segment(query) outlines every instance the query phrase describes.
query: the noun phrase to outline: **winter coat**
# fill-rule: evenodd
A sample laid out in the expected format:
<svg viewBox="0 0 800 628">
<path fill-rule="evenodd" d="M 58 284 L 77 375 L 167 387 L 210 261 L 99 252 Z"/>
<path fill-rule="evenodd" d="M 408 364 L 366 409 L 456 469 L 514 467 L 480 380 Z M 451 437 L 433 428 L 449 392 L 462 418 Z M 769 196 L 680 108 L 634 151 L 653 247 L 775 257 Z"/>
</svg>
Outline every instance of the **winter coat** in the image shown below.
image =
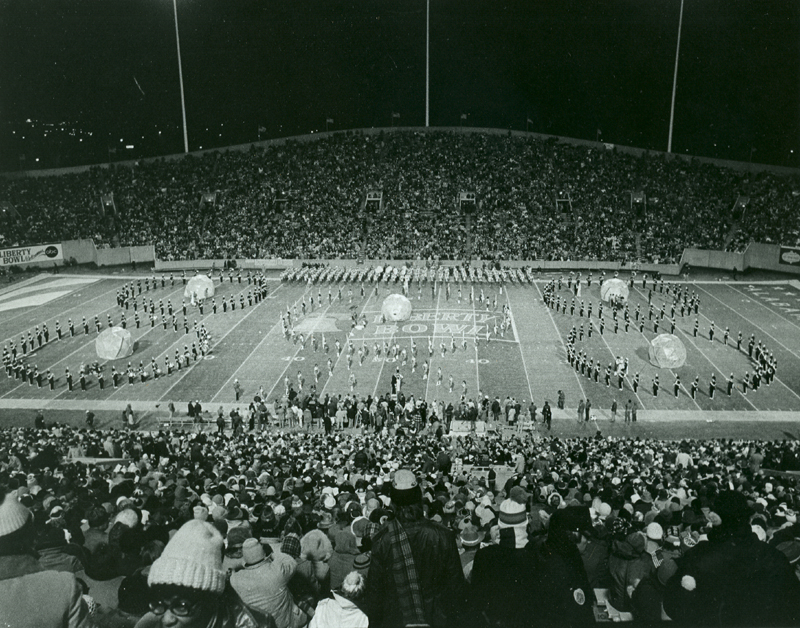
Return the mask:
<svg viewBox="0 0 800 628">
<path fill-rule="evenodd" d="M 418 576 L 424 614 L 429 624 L 433 627 L 456 625 L 454 618 L 457 611 L 463 610 L 465 583 L 454 533 L 443 526 L 431 521 L 424 519 L 420 521 L 402 524 L 408 538 L 414 563 Z M 392 549 L 388 530 L 385 526 L 373 539 L 373 547 L 365 597 L 365 606 L 373 628 L 402 626 L 402 614 L 399 605 L 393 570 Z"/>
<path fill-rule="evenodd" d="M 800 584 L 789 561 L 779 550 L 759 540 L 748 528 L 742 533 L 715 539 L 713 535 L 686 552 L 678 562 L 678 570 L 668 583 L 664 599 L 664 610 L 674 621 L 696 625 L 751 626 L 800 625 Z"/>
<path fill-rule="evenodd" d="M 330 575 L 330 589 L 337 589 L 341 586 L 345 578 L 353 569 L 354 560 L 359 553 L 357 546 L 356 538 L 348 528 L 339 532 L 335 536 L 335 546 L 334 551 L 329 561 Z"/>
<path fill-rule="evenodd" d="M 29 555 L 0 556 L 0 625 L 16 628 L 75 628 L 89 625 L 88 607 L 81 596 L 82 590 L 73 573 L 46 571 L 34 557 Z"/>
<path fill-rule="evenodd" d="M 478 550 L 474 557 L 472 568 L 470 593 L 469 598 L 475 614 L 485 616 L 492 626 L 512 626 L 519 625 L 520 619 L 533 617 L 534 609 L 530 592 L 535 585 L 534 562 L 528 549 L 505 547 L 498 545 L 489 545 Z"/>
<path fill-rule="evenodd" d="M 308 620 L 307 615 L 297 607 L 287 585 L 294 574 L 297 563 L 291 556 L 277 552 L 256 566 L 247 566 L 231 575 L 230 584 L 245 604 L 274 618 L 277 628 L 298 628 L 305 625 Z"/>
<path fill-rule="evenodd" d="M 608 565 L 611 578 L 611 587 L 609 593 L 609 601 L 617 611 L 631 612 L 631 594 L 641 580 L 653 570 L 652 558 L 645 550 L 645 538 L 641 533 L 635 532 L 628 535 L 624 541 L 616 540 L 612 542 Z"/>
</svg>

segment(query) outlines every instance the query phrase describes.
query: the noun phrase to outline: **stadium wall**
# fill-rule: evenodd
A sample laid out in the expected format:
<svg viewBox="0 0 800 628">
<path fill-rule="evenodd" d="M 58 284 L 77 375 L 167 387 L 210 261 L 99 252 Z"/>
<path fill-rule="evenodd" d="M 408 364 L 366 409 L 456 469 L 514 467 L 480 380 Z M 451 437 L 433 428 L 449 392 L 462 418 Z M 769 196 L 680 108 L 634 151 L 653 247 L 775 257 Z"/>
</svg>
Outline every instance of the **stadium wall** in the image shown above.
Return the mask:
<svg viewBox="0 0 800 628">
<path fill-rule="evenodd" d="M 86 264 L 93 263 L 100 267 L 129 264 L 134 261 L 138 263 L 152 263 L 155 259 L 155 249 L 153 245 L 130 247 L 106 248 L 97 248 L 92 239 L 81 239 L 79 240 L 70 240 L 62 242 L 63 259 L 56 262 L 51 261 L 35 262 L 28 263 L 23 266 L 27 269 L 36 268 L 53 268 L 54 265 L 63 266 L 69 265 L 73 261 L 78 264 Z"/>
<path fill-rule="evenodd" d="M 603 271 L 612 272 L 631 268 L 618 262 L 586 261 L 546 261 L 513 260 L 502 262 L 504 266 L 515 268 L 531 266 L 545 270 L 584 271 Z M 282 270 L 292 267 L 300 267 L 303 263 L 310 262 L 349 267 L 361 266 L 356 259 L 236 259 L 236 266 L 241 269 Z M 224 268 L 226 260 L 222 259 L 213 260 L 155 261 L 155 270 L 160 272 L 202 269 L 217 269 Z M 680 264 L 638 264 L 637 269 L 642 272 L 653 273 L 658 272 L 665 275 L 679 275 Z M 424 260 L 366 260 L 363 265 L 372 266 L 398 266 L 424 263 Z M 446 266 L 455 266 L 462 265 L 460 261 L 445 260 L 440 263 Z M 472 264 L 479 266 L 490 261 L 476 260 Z"/>
<path fill-rule="evenodd" d="M 751 242 L 743 253 L 688 248 L 684 250 L 681 260 L 680 265 L 688 264 L 694 267 L 716 269 L 741 272 L 749 269 L 766 270 L 796 274 L 800 275 L 800 265 L 780 264 L 779 259 L 781 246 L 775 244 L 759 243 Z"/>
</svg>

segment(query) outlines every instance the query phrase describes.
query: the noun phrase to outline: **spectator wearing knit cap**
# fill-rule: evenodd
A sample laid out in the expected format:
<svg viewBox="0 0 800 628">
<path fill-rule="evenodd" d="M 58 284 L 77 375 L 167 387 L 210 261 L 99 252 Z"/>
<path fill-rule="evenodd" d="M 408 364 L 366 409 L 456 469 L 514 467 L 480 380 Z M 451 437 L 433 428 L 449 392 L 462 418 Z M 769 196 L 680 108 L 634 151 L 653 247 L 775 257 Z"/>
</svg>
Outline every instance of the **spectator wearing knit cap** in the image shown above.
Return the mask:
<svg viewBox="0 0 800 628">
<path fill-rule="evenodd" d="M 153 562 L 148 577 L 150 596 L 150 611 L 136 624 L 136 628 L 166 628 L 179 625 L 183 628 L 255 628 L 261 626 L 276 626 L 272 618 L 247 608 L 233 589 L 226 585 L 226 575 L 222 568 L 223 548 L 223 537 L 213 525 L 192 518 L 180 528 L 166 546 L 160 557 Z"/>
<path fill-rule="evenodd" d="M 526 506 L 528 495 L 518 486 L 511 490 L 512 495 L 500 503 L 498 526 L 500 530 L 500 542 L 480 548 L 475 555 L 472 567 L 470 599 L 474 604 L 474 611 L 487 619 L 490 625 L 510 626 L 530 618 L 535 609 L 531 604 L 531 589 L 535 584 L 532 559 L 528 546 L 527 526 L 528 522 Z"/>
<path fill-rule="evenodd" d="M 89 625 L 89 609 L 81 595 L 82 591 L 73 573 L 46 571 L 34 556 L 34 525 L 32 512 L 18 502 L 16 494 L 8 493 L 0 503 L 0 625 L 24 628 L 76 627 Z"/>
<path fill-rule="evenodd" d="M 396 517 L 389 520 L 373 539 L 371 563 L 367 580 L 365 603 L 371 627 L 397 627 L 415 623 L 427 624 L 433 627 L 456 625 L 464 593 L 464 580 L 454 533 L 442 526 L 425 518 L 422 503 L 422 493 L 416 477 L 411 471 L 400 469 L 395 474 L 391 489 L 391 500 Z"/>
<path fill-rule="evenodd" d="M 307 607 L 313 609 L 318 601 L 327 595 L 330 590 L 330 580 L 329 561 L 333 552 L 333 547 L 326 533 L 320 530 L 312 530 L 304 535 L 300 540 L 300 553 L 295 574 L 291 582 L 290 587 L 298 603 L 305 611 Z"/>
<path fill-rule="evenodd" d="M 786 556 L 777 549 L 759 540 L 753 532 L 749 522 L 752 512 L 744 495 L 735 491 L 721 491 L 713 504 L 713 511 L 719 518 L 719 524 L 708 533 L 708 541 L 699 542 L 678 561 L 678 570 L 668 583 L 664 599 L 664 609 L 673 620 L 698 625 L 735 625 L 750 626 L 797 625 L 800 621 L 800 584 Z"/>
</svg>

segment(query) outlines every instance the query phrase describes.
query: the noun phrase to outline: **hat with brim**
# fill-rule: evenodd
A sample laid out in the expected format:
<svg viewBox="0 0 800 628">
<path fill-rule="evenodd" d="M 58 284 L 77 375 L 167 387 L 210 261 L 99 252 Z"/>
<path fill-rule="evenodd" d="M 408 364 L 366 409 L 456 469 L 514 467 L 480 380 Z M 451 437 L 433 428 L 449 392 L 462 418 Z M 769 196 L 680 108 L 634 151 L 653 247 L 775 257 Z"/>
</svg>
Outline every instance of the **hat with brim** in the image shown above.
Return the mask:
<svg viewBox="0 0 800 628">
<path fill-rule="evenodd" d="M 392 484 L 391 497 L 393 503 L 400 506 L 405 506 L 415 504 L 422 501 L 422 493 L 417 481 L 417 479 L 413 472 L 403 469 L 399 469 L 396 473 Z"/>
</svg>

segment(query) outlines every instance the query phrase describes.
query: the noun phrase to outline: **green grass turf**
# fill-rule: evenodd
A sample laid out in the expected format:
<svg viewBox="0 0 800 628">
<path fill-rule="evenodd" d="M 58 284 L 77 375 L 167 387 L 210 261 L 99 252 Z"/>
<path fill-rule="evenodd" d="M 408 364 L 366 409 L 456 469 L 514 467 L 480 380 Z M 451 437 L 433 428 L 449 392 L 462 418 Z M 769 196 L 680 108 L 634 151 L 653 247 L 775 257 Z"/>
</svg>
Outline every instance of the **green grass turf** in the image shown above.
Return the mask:
<svg viewBox="0 0 800 628">
<path fill-rule="evenodd" d="M 511 285 L 501 293 L 497 285 L 482 286 L 490 300 L 498 299 L 497 309 L 469 301 L 469 285 L 463 285 L 460 304 L 454 284 L 449 300 L 442 290 L 432 296 L 429 285 L 410 289 L 414 312 L 411 321 L 380 324 L 380 304 L 399 285 L 367 285 L 362 299 L 359 285 L 342 285 L 342 298 L 338 299 L 338 283 L 331 286 L 332 303 L 328 301 L 328 285 L 281 284 L 270 280 L 270 298 L 240 310 L 237 297 L 248 292 L 247 282 L 217 284 L 217 303 L 233 294 L 237 310 L 212 314 L 208 305 L 203 316 L 188 305 L 189 335 L 183 334 L 182 318 L 178 333 L 150 325 L 143 315 L 140 329 L 133 327 L 133 309 L 127 310 L 128 327 L 136 343 L 133 357 L 112 363 L 119 369 L 155 358 L 159 365 L 193 341 L 192 322 L 203 322 L 211 333 L 212 355 L 172 376 L 112 389 L 109 375 L 111 363 L 106 364 L 106 389 L 101 391 L 93 379 L 87 392 L 67 391 L 63 376 L 66 366 L 75 374 L 80 364 L 95 361 L 94 329 L 85 337 L 79 323 L 84 315 L 91 324 L 96 313 L 105 328 L 108 313 L 117 324 L 122 310 L 115 304 L 115 294 L 125 278 L 102 275 L 92 283 L 62 288 L 66 293 L 46 303 L 0 312 L 0 337 L 8 341 L 46 320 L 52 340 L 29 359 L 41 369 L 52 368 L 58 379 L 55 392 L 0 377 L 0 417 L 5 425 L 28 421 L 28 410 L 37 405 L 70 418 L 78 406 L 94 407 L 112 423 L 127 402 L 152 402 L 153 422 L 170 400 L 183 408 L 190 399 L 199 399 L 207 409 L 234 402 L 233 381 L 238 378 L 244 391 L 242 405 L 261 389 L 271 401 L 283 393 L 287 377 L 296 387 L 300 371 L 307 387 L 314 383 L 314 363 L 320 367 L 319 392 L 349 394 L 352 372 L 357 395 L 388 392 L 392 375 L 399 366 L 406 394 L 446 403 L 458 401 L 465 381 L 468 399 L 479 393 L 535 401 L 539 409 L 546 398 L 554 405 L 557 390 L 564 390 L 568 408 L 574 408 L 580 398 L 589 398 L 604 417 L 615 398 L 621 406 L 629 398 L 646 411 L 697 413 L 697 422 L 675 421 L 660 426 L 644 420 L 637 428 L 642 436 L 655 429 L 665 437 L 691 435 L 781 434 L 792 429 L 773 416 L 768 423 L 758 411 L 800 411 L 800 318 L 800 290 L 789 284 L 689 283 L 701 298 L 699 338 L 692 337 L 694 314 L 676 318 L 678 335 L 687 347 L 687 363 L 675 371 L 658 370 L 649 363 L 646 344 L 655 336 L 649 321 L 643 335 L 635 326 L 614 335 L 609 307 L 605 309 L 606 329 L 601 337 L 598 327 L 599 288 L 596 282 L 580 298 L 593 304 L 594 335 L 576 343 L 604 367 L 617 356 L 628 357 L 630 366 L 623 391 L 605 386 L 602 370 L 599 384 L 577 373 L 566 363 L 565 338 L 572 325 L 588 327 L 588 319 L 556 312 L 542 303 L 543 282 L 532 286 Z M 746 353 L 735 349 L 737 331 L 763 340 L 779 359 L 778 382 L 743 397 L 740 382 L 745 371 L 752 371 Z M 324 331 L 329 351 L 285 339 L 278 319 L 281 314 L 320 294 L 324 297 L 297 324 L 320 340 Z M 157 301 L 170 299 L 179 310 L 184 287 L 178 282 L 142 295 Z M 491 332 L 504 304 L 509 305 L 514 325 L 502 337 L 485 338 L 486 328 Z M 344 345 L 349 340 L 368 351 L 362 364 L 355 354 L 350 371 L 347 367 L 346 351 L 337 357 L 334 340 Z M 374 348 L 375 342 L 398 342 L 409 354 L 406 366 Z M 720 422 L 712 416 L 717 411 L 752 412 L 753 421 Z M 638 282 L 629 299 L 632 313 L 638 304 L 647 319 L 647 294 Z M 76 337 L 54 342 L 56 318 L 60 320 L 66 337 L 68 317 L 77 323 Z M 46 276 L 26 287 L 27 295 L 47 293 L 46 283 L 68 275 Z M 350 314 L 354 311 L 367 317 L 367 327 L 350 331 Z M 725 378 L 734 372 L 738 388 L 730 398 L 724 392 Z M 688 387 L 697 374 L 702 383 L 695 402 L 688 396 Z M 719 389 L 713 401 L 708 396 L 708 378 L 715 372 Z M 630 389 L 631 377 L 638 371 L 642 376 L 638 396 Z M 652 395 L 651 380 L 658 372 L 662 387 L 658 398 Z M 417 343 L 417 370 L 411 373 L 411 339 Z M 676 399 L 671 392 L 676 372 L 683 385 Z M 718 331 L 713 343 L 708 341 L 707 330 L 712 319 Z M 574 428 L 569 421 L 557 422 L 566 436 Z M 0 296 L 0 306 L 16 296 L 7 289 Z M 422 379 L 422 363 L 430 361 L 430 379 Z M 728 347 L 721 342 L 724 326 L 731 327 Z M 653 294 L 656 313 L 667 295 Z M 428 357 L 428 337 L 433 339 L 434 356 Z M 444 378 L 440 387 L 435 384 L 439 367 Z M 333 374 L 329 378 L 327 360 L 332 360 Z M 449 389 L 449 377 L 455 380 L 452 394 Z M 442 358 L 440 343 L 448 348 Z"/>
</svg>

